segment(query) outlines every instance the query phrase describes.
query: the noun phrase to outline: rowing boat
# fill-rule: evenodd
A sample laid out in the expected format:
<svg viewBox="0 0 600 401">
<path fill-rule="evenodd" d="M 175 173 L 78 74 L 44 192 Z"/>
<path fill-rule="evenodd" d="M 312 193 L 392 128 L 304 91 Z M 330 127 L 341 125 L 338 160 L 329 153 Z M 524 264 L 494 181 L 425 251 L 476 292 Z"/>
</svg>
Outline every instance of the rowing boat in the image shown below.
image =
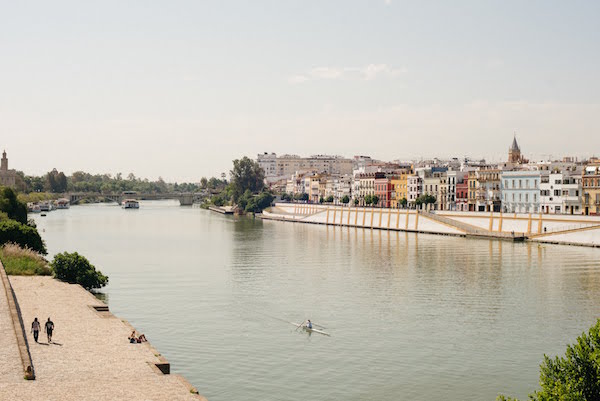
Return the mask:
<svg viewBox="0 0 600 401">
<path fill-rule="evenodd" d="M 304 323 L 300 323 L 300 324 L 292 322 L 288 322 L 291 324 L 297 327 L 298 327 L 302 326 L 303 330 L 309 333 L 315 332 L 316 333 L 328 336 L 332 336 L 328 333 L 314 328 L 310 328 L 304 325 Z"/>
</svg>

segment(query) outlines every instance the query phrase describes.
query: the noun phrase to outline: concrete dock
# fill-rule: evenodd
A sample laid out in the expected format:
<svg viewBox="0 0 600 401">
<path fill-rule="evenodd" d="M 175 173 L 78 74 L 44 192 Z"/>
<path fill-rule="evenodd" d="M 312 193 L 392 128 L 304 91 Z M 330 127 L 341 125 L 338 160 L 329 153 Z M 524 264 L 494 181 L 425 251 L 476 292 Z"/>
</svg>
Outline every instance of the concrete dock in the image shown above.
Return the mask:
<svg viewBox="0 0 600 401">
<path fill-rule="evenodd" d="M 7 288 L 0 282 L 0 399 L 13 401 L 24 400 L 55 400 L 59 401 L 78 400 L 185 400 L 193 401 L 204 400 L 184 378 L 178 375 L 168 374 L 169 364 L 149 343 L 130 344 L 128 338 L 133 328 L 126 322 L 112 315 L 104 304 L 80 286 L 64 283 L 49 277 L 9 276 L 25 324 L 27 340 L 35 373 L 35 380 L 24 380 L 24 372 L 15 337 L 20 333 L 13 328 L 6 301 Z M 45 332 L 40 333 L 39 343 L 35 342 L 29 329 L 35 316 L 43 325 L 49 316 L 56 325 L 52 343 L 48 344 Z"/>
</svg>

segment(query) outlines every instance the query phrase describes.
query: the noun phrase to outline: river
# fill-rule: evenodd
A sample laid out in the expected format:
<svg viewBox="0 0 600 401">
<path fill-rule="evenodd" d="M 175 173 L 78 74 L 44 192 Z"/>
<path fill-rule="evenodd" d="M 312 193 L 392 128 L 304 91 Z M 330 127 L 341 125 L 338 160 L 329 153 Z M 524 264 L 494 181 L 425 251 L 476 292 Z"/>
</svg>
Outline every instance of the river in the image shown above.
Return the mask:
<svg viewBox="0 0 600 401">
<path fill-rule="evenodd" d="M 564 354 L 565 346 L 595 323 L 600 307 L 600 249 L 509 242 L 298 224 L 226 216 L 168 201 L 142 201 L 140 210 L 124 210 L 115 205 L 85 205 L 34 216 L 51 256 L 61 251 L 79 251 L 111 279 L 104 291 L 112 313 L 134 324 L 171 363 L 173 372 L 182 374 L 210 401 L 372 400 L 377 401 L 494 400 L 499 392 L 524 398 L 538 386 L 539 366 L 544 354 Z M 303 332 L 286 322 L 308 319 L 325 326 L 331 337 Z"/>
</svg>

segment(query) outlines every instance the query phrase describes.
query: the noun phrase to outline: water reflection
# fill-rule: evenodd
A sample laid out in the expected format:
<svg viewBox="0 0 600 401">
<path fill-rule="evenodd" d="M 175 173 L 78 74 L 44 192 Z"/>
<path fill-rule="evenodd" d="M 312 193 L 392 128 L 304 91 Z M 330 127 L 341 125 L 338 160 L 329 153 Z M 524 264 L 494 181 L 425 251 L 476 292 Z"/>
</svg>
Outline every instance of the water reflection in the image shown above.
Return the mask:
<svg viewBox="0 0 600 401">
<path fill-rule="evenodd" d="M 595 321 L 599 307 L 600 271 L 599 250 L 340 227 L 275 222 L 243 217 L 230 217 L 168 203 L 144 203 L 138 213 L 125 213 L 116 207 L 72 207 L 67 214 L 50 214 L 38 223 L 45 231 L 49 251 L 79 250 L 112 278 L 104 296 L 110 297 L 111 309 L 152 337 L 152 343 L 170 360 L 174 370 L 185 375 L 209 400 L 295 400 L 309 387 L 314 400 L 493 400 L 498 392 L 508 392 L 524 398 L 537 384 L 539 363 L 544 353 L 556 354 Z M 298 335 L 290 323 L 308 318 L 326 326 L 333 337 Z"/>
</svg>

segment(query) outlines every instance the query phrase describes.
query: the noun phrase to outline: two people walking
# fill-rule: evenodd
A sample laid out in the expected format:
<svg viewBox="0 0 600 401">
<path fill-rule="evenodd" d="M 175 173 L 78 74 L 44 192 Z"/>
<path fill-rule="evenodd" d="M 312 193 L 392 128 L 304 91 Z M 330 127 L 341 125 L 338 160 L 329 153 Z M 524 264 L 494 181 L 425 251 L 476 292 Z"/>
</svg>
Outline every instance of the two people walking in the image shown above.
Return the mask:
<svg viewBox="0 0 600 401">
<path fill-rule="evenodd" d="M 45 324 L 44 329 L 47 335 L 48 343 L 52 343 L 52 336 L 54 328 L 54 324 L 51 320 L 49 316 L 48 319 Z M 32 323 L 31 330 L 33 334 L 34 339 L 37 344 L 38 340 L 40 329 L 40 321 L 39 323 L 37 316 Z"/>
</svg>

